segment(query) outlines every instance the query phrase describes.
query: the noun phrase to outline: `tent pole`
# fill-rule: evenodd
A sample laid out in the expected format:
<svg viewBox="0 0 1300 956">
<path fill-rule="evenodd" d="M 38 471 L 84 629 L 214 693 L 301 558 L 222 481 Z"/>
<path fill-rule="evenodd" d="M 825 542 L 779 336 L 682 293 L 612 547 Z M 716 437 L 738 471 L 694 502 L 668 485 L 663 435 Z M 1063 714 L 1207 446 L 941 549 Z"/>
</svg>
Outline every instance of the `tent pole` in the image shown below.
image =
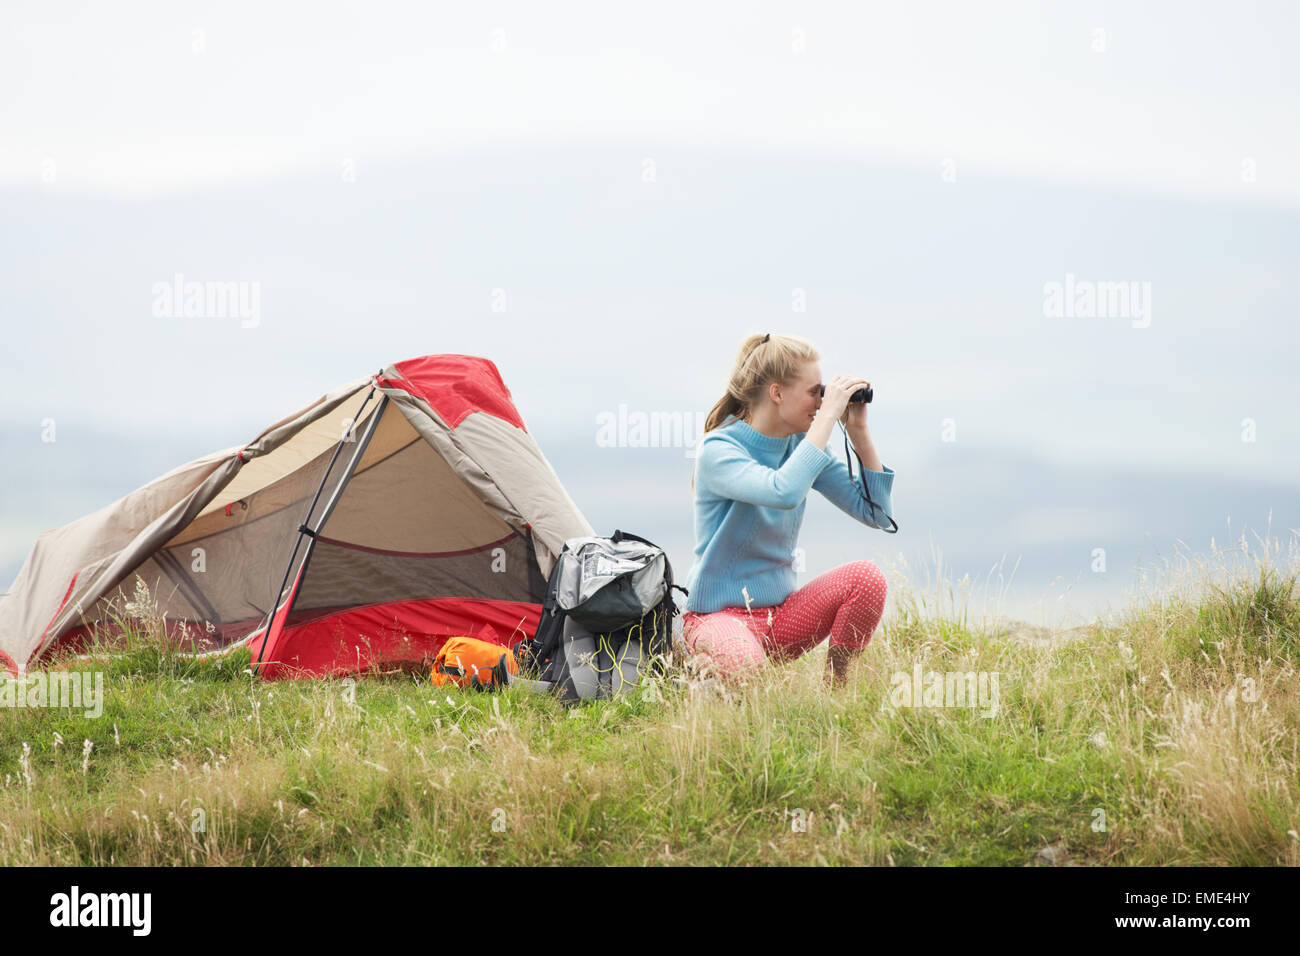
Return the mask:
<svg viewBox="0 0 1300 956">
<path fill-rule="evenodd" d="M 346 441 L 337 444 L 333 454 L 303 522 L 300 524 L 298 536 L 280 587 L 272 599 L 262 643 L 259 648 L 257 660 L 253 665 L 254 674 L 259 673 L 263 653 L 271 635 L 271 626 L 279 606 L 280 598 L 286 586 L 304 536 L 306 523 L 310 519 L 331 472 Z M 376 387 L 373 383 L 370 390 L 350 425 L 348 435 L 353 433 L 356 423 L 374 395 Z"/>
<path fill-rule="evenodd" d="M 305 577 L 313 554 L 317 533 L 323 528 L 355 473 L 356 468 L 364 454 L 386 408 L 389 399 L 385 396 L 381 400 L 371 418 L 364 435 L 360 438 L 349 462 L 329 501 L 323 507 L 314 529 L 307 529 L 305 533 L 309 536 L 303 561 L 298 574 L 299 578 Z M 286 609 L 286 618 L 296 604 L 297 597 L 295 593 Z"/>
</svg>

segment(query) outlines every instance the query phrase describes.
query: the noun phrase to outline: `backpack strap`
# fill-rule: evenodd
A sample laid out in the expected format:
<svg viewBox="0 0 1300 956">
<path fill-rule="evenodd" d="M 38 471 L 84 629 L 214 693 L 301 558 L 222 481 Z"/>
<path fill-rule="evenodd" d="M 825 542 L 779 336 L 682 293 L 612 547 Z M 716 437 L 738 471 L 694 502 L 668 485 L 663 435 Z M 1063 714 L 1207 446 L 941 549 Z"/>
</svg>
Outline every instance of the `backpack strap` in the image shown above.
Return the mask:
<svg viewBox="0 0 1300 956">
<path fill-rule="evenodd" d="M 659 548 L 659 546 L 648 540 L 635 534 L 623 532 L 616 529 L 610 539 L 614 543 L 619 543 L 623 540 L 631 540 L 639 542 L 655 548 Z"/>
</svg>

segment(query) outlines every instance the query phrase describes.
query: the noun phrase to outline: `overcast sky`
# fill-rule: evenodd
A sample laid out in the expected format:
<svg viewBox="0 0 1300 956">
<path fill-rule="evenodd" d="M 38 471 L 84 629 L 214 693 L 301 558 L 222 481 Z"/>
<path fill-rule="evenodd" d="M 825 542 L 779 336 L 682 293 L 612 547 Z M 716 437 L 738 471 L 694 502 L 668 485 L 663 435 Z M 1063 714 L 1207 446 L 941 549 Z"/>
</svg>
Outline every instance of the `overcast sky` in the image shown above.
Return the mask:
<svg viewBox="0 0 1300 956">
<path fill-rule="evenodd" d="M 7 2 L 0 13 L 0 128 L 4 129 L 0 182 L 38 184 L 46 161 L 54 162 L 61 186 L 136 194 L 267 177 L 316 167 L 488 145 L 559 144 L 588 139 L 775 148 L 894 158 L 933 167 L 949 157 L 963 168 L 1190 195 L 1300 202 L 1299 128 L 1295 121 L 1300 11 L 1289 3 L 659 3 L 453 4 L 168 2 L 123 5 Z M 1242 163 L 1253 160 L 1257 178 L 1243 191 Z"/>
<path fill-rule="evenodd" d="M 1244 519 L 1283 535 L 1299 526 L 1295 476 L 1300 473 L 1295 264 L 1300 255 L 1300 16 L 1290 4 L 546 4 L 105 4 L 7 3 L 0 9 L 0 309 L 6 333 L 0 448 L 7 456 L 0 570 L 15 574 L 36 533 L 76 518 L 187 459 L 241 442 L 333 386 L 403 358 L 445 350 L 494 358 L 531 427 L 589 515 L 670 542 L 684 579 L 691 551 L 688 461 L 682 450 L 598 449 L 596 416 L 619 408 L 697 413 L 714 403 L 743 335 L 756 330 L 802 333 L 823 349 L 823 373 L 861 373 L 878 383 L 872 426 L 885 463 L 896 469 L 897 539 L 809 515 L 809 565 L 941 548 L 978 574 L 1005 555 L 1031 590 L 1088 565 L 1092 548 L 1108 542 L 1125 570 L 1138 551 L 1182 538 L 1200 548 Z M 151 311 L 154 287 L 180 273 L 192 280 L 256 282 L 262 311 L 255 329 L 234 318 L 160 318 Z M 1146 313 L 1091 317 L 1051 315 L 1045 289 L 1068 278 L 1147 289 Z M 1076 587 L 1112 598 L 1127 581 L 1114 571 Z M 59 422 L 59 458 L 38 436 L 46 418 Z M 628 464 L 644 463 L 649 485 L 627 482 Z"/>
</svg>

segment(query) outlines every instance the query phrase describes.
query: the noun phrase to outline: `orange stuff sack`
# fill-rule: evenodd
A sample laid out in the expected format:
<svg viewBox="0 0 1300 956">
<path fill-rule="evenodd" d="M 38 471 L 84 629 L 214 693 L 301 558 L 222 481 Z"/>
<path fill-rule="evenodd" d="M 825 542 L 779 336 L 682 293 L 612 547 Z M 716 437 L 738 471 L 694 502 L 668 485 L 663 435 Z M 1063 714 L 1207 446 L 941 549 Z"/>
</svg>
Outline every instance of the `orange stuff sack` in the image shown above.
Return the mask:
<svg viewBox="0 0 1300 956">
<path fill-rule="evenodd" d="M 483 690 L 490 690 L 507 684 L 509 674 L 518 674 L 519 670 L 514 654 L 508 647 L 471 637 L 457 636 L 447 640 L 433 661 L 431 679 L 434 686 L 442 686 L 448 683 Z"/>
</svg>

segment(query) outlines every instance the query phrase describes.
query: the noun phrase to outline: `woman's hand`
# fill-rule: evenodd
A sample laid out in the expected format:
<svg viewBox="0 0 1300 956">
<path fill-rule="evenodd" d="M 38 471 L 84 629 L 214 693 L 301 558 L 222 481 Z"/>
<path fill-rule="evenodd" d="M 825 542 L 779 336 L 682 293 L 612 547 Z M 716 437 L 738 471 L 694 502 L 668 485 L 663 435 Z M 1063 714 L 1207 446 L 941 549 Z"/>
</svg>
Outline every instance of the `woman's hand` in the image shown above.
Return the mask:
<svg viewBox="0 0 1300 956">
<path fill-rule="evenodd" d="M 867 412 L 869 407 L 867 403 L 849 403 L 846 408 L 840 420 L 846 430 L 852 433 L 867 429 Z M 867 388 L 871 384 L 867 382 Z"/>
<path fill-rule="evenodd" d="M 819 448 L 824 449 L 836 420 L 844 421 L 846 429 L 865 429 L 866 419 L 865 404 L 851 406 L 848 399 L 860 388 L 870 386 L 870 381 L 854 376 L 835 375 L 825 386 L 825 393 L 807 437 Z"/>
<path fill-rule="evenodd" d="M 870 386 L 870 381 L 856 376 L 835 375 L 830 382 L 825 384 L 825 390 L 818 416 L 827 415 L 839 420 L 847 427 L 853 424 L 866 425 L 866 403 L 850 404 L 849 399 L 858 389 Z"/>
</svg>

